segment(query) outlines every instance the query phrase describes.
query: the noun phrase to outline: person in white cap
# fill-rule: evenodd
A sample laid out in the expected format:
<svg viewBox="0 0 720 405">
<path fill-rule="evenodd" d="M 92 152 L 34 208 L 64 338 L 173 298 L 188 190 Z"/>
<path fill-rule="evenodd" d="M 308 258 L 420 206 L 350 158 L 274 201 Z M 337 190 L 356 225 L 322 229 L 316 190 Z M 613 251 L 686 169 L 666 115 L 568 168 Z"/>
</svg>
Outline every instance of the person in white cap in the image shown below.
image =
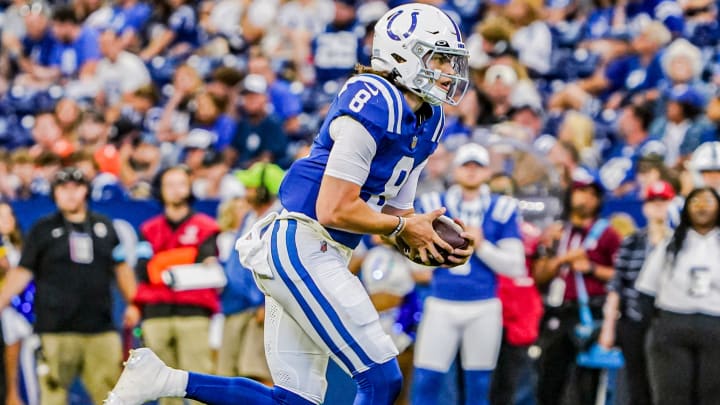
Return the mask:
<svg viewBox="0 0 720 405">
<path fill-rule="evenodd" d="M 711 187 L 717 191 L 720 191 L 720 142 L 715 141 L 703 143 L 699 146 L 692 155 L 689 164 L 689 168 L 692 174 L 696 186 L 707 186 Z"/>
<path fill-rule="evenodd" d="M 414 362 L 414 405 L 442 404 L 441 394 L 445 376 L 459 352 L 463 369 L 465 396 L 479 403 L 488 403 L 491 374 L 496 364 L 502 337 L 502 314 L 500 301 L 497 297 L 497 273 L 514 278 L 526 275 L 524 247 L 520 235 L 517 202 L 511 197 L 491 194 L 485 184 L 491 176 L 488 151 L 483 147 L 472 142 L 459 148 L 454 160 L 454 184 L 444 193 L 430 193 L 420 197 L 417 204 L 418 212 L 430 212 L 444 206 L 449 216 L 464 223 L 469 233 L 475 234 L 476 246 L 475 254 L 464 265 L 450 268 L 442 267 L 434 270 L 431 283 L 431 295 L 426 299 L 417 337 Z"/>
</svg>

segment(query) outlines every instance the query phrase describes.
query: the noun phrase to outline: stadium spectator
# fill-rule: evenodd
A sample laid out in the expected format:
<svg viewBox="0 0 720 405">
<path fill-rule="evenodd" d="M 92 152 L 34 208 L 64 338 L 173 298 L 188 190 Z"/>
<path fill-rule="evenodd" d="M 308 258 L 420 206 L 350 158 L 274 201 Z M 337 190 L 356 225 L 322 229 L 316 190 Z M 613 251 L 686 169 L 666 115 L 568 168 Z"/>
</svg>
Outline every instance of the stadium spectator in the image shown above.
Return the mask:
<svg viewBox="0 0 720 405">
<path fill-rule="evenodd" d="M 331 81 L 342 83 L 350 76 L 356 64 L 370 62 L 363 60 L 363 28 L 357 24 L 355 12 L 356 6 L 356 0 L 334 0 L 334 18 L 324 29 L 324 31 L 316 35 L 311 42 L 311 58 L 315 70 L 314 77 L 316 82 L 322 86 Z"/>
<path fill-rule="evenodd" d="M 143 142 L 125 152 L 121 150 L 120 155 L 125 157 L 121 161 L 121 169 L 119 177 L 124 188 L 132 198 L 139 199 L 145 199 L 152 198 L 153 187 L 151 183 L 160 169 L 160 151 L 157 146 L 149 143 Z"/>
<path fill-rule="evenodd" d="M 302 101 L 298 92 L 294 89 L 299 83 L 290 83 L 286 80 L 280 77 L 273 71 L 270 58 L 261 54 L 256 55 L 251 55 L 248 61 L 248 73 L 262 75 L 268 84 L 268 92 L 273 111 L 283 124 L 284 131 L 289 135 L 296 135 L 300 130 L 300 121 L 299 116 L 302 111 Z"/>
<path fill-rule="evenodd" d="M 94 75 L 97 63 L 100 58 L 100 52 L 98 44 L 98 32 L 91 28 L 83 27 L 71 7 L 58 7 L 53 11 L 52 32 L 58 42 L 54 45 L 52 53 L 52 65 L 58 67 L 63 78 L 70 80 L 77 79 L 84 81 L 90 80 Z"/>
<path fill-rule="evenodd" d="M 664 116 L 657 116 L 653 121 L 649 129 L 650 137 L 661 140 L 665 146 L 667 153 L 665 157 L 665 163 L 668 167 L 677 168 L 685 161 L 700 144 L 714 133 L 715 129 L 703 113 L 703 108 L 706 103 L 698 90 L 683 84 L 679 84 L 670 89 L 666 99 L 666 110 Z"/>
<path fill-rule="evenodd" d="M 228 148 L 237 129 L 237 122 L 225 112 L 227 111 L 228 98 L 219 96 L 206 91 L 202 91 L 196 95 L 193 101 L 195 105 L 194 113 L 190 122 L 190 130 L 201 129 L 209 131 L 213 136 L 212 149 L 216 151 L 221 152 Z"/>
<path fill-rule="evenodd" d="M 229 167 L 223 158 L 222 154 L 213 150 L 206 150 L 203 155 L 200 168 L 195 173 L 193 178 L 192 191 L 194 196 L 199 199 L 203 199 L 218 200 L 222 202 L 229 199 L 241 197 L 245 195 L 245 190 L 242 183 L 238 179 L 235 173 L 231 172 Z"/>
<path fill-rule="evenodd" d="M 130 94 L 143 87 L 152 84 L 149 72 L 142 60 L 137 55 L 123 49 L 122 38 L 115 31 L 108 29 L 101 33 L 99 40 L 99 47 L 102 57 L 98 64 L 94 77 L 98 92 L 96 99 L 96 104 L 102 106 L 115 106 Z"/>
<path fill-rule="evenodd" d="M 46 88 L 59 76 L 60 72 L 53 64 L 53 52 L 56 45 L 56 41 L 52 34 L 50 22 L 50 9 L 46 4 L 39 2 L 26 3 L 22 1 L 18 21 L 21 17 L 25 28 L 25 33 L 13 33 L 3 30 L 3 44 L 7 49 L 11 61 L 16 63 L 19 70 L 15 83 L 35 88 Z M 5 17 L 11 19 L 7 21 L 13 21 L 10 14 Z"/>
<path fill-rule="evenodd" d="M 91 152 L 87 150 L 79 150 L 70 155 L 68 160 L 71 165 L 82 171 L 89 183 L 89 196 L 90 200 L 96 202 L 119 201 L 125 199 L 127 194 L 120 183 L 118 179 L 114 174 L 106 172 L 101 172 L 99 166 Z"/>
<path fill-rule="evenodd" d="M 650 184 L 644 197 L 643 214 L 648 223 L 647 227 L 635 232 L 623 241 L 615 261 L 615 274 L 607 285 L 608 293 L 607 299 L 603 312 L 603 326 L 597 342 L 606 349 L 612 349 L 616 344 L 623 350 L 630 405 L 651 405 L 652 401 L 646 364 L 645 345 L 646 337 L 652 314 L 652 298 L 637 291 L 635 282 L 649 252 L 662 243 L 673 233 L 668 224 L 668 211 L 675 193 L 669 183 L 659 180 Z"/>
<path fill-rule="evenodd" d="M 613 275 L 613 261 L 621 241 L 619 236 L 600 216 L 603 192 L 599 180 L 585 169 L 579 168 L 572 175 L 572 183 L 566 200 L 565 215 L 566 220 L 548 227 L 538 247 L 537 259 L 533 267 L 533 275 L 539 288 L 547 288 L 545 313 L 541 326 L 539 345 L 542 351 L 538 366 L 538 403 L 542 405 L 559 403 L 567 394 L 566 389 L 572 385 L 575 391 L 569 402 L 581 404 L 594 403 L 598 381 L 598 370 L 576 367 L 575 378 L 567 378 L 580 348 L 575 338 L 575 328 L 580 322 L 576 279 L 582 278 L 589 296 L 589 306 L 595 319 L 599 319 L 605 299 L 605 284 Z"/>
<path fill-rule="evenodd" d="M 145 61 L 149 61 L 156 56 L 162 55 L 172 57 L 188 55 L 198 46 L 199 35 L 197 14 L 190 1 L 184 0 L 162 0 L 155 3 L 155 12 L 159 20 L 156 28 L 158 32 L 151 36 L 149 43 L 139 54 L 140 58 Z"/>
<path fill-rule="evenodd" d="M 720 388 L 715 380 L 720 373 L 720 353 L 715 342 L 720 329 L 719 296 L 715 283 L 720 272 L 718 253 L 718 233 L 720 198 L 714 189 L 706 187 L 693 190 L 688 196 L 681 214 L 681 221 L 669 241 L 659 244 L 649 255 L 638 276 L 635 286 L 639 291 L 653 297 L 657 314 L 652 318 L 647 345 L 648 367 L 654 403 L 660 405 L 708 404 L 720 401 Z"/>
<path fill-rule="evenodd" d="M 280 122 L 268 110 L 268 87 L 265 78 L 257 74 L 250 74 L 243 81 L 242 98 L 241 96 L 243 114 L 238 124 L 237 130 L 231 142 L 230 148 L 226 149 L 226 154 L 228 161 L 233 163 L 233 166 L 246 167 L 257 161 L 279 162 L 281 166 L 288 164 L 286 158 L 288 139 L 283 130 Z"/>
<path fill-rule="evenodd" d="M 111 283 L 116 280 L 125 300 L 132 301 L 136 288 L 132 269 L 125 264 L 118 238 L 111 221 L 107 218 L 88 210 L 86 201 L 89 190 L 82 172 L 74 168 L 65 168 L 57 173 L 53 180 L 52 196 L 59 210 L 40 220 L 30 230 L 22 251 L 19 265 L 11 270 L 0 292 L 0 308 L 6 308 L 14 296 L 21 293 L 33 279 L 37 287 L 35 303 L 36 322 L 34 326 L 42 341 L 40 364 L 47 372 L 40 374 L 41 395 L 43 403 L 59 404 L 68 402 L 68 390 L 76 377 L 80 375 L 93 401 L 99 404 L 108 391 L 108 386 L 119 374 L 118 366 L 122 358 L 120 339 L 112 324 L 111 309 Z M 130 308 L 125 314 L 125 325 L 135 326 L 139 315 Z"/>
<path fill-rule="evenodd" d="M 110 20 L 106 22 L 105 26 L 114 30 L 120 36 L 120 45 L 122 49 L 134 50 L 138 50 L 141 46 L 145 31 L 151 15 L 152 9 L 145 1 L 139 0 L 114 0 L 112 3 Z M 92 19 L 91 15 L 88 19 Z"/>
<path fill-rule="evenodd" d="M 537 74 L 541 75 L 548 72 L 550 68 L 550 60 L 552 48 L 552 35 L 548 26 L 543 20 L 543 2 L 538 0 L 510 0 L 504 8 L 502 13 L 514 26 L 511 42 L 512 47 L 517 51 L 519 61 L 530 70 L 532 74 Z"/>
</svg>

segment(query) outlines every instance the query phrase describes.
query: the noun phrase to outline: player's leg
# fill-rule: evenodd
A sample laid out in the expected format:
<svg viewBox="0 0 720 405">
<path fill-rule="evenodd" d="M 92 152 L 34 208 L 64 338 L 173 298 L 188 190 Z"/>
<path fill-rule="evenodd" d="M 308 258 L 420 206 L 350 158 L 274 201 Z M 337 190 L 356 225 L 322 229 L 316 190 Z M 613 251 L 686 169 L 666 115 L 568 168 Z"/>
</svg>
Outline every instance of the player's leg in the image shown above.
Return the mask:
<svg viewBox="0 0 720 405">
<path fill-rule="evenodd" d="M 456 356 L 462 334 L 458 326 L 459 320 L 453 310 L 459 309 L 453 303 L 431 297 L 425 301 L 422 319 L 419 326 L 415 348 L 413 383 L 414 385 L 412 403 L 416 405 L 428 405 L 441 403 L 439 397 L 446 374 Z"/>
<path fill-rule="evenodd" d="M 359 279 L 347 269 L 348 256 L 345 251 L 328 243 L 329 238 L 320 227 L 294 220 L 277 221 L 273 228 L 271 241 L 272 267 L 276 277 L 269 283 L 262 282 L 273 297 L 319 347 L 324 348 L 342 368 L 351 375 L 359 386 L 355 404 L 392 404 L 400 390 L 402 378 L 396 359 L 397 351 L 391 339 L 383 330 L 379 322 L 379 317 Z"/>
<path fill-rule="evenodd" d="M 465 329 L 462 336 L 461 359 L 464 371 L 465 405 L 484 405 L 489 404 L 489 396 L 491 376 L 496 364 L 502 338 L 502 322 L 501 303 L 497 298 L 479 302 L 473 309 L 475 316 Z"/>
<path fill-rule="evenodd" d="M 213 405 L 246 403 L 266 405 L 275 404 L 302 405 L 320 404 L 323 400 L 327 384 L 325 376 L 329 356 L 326 349 L 318 347 L 303 329 L 274 298 L 266 297 L 265 342 L 267 357 L 273 378 L 276 384 L 274 388 L 267 387 L 257 382 L 243 378 L 224 378 L 193 373 L 189 373 L 185 397 Z"/>
</svg>

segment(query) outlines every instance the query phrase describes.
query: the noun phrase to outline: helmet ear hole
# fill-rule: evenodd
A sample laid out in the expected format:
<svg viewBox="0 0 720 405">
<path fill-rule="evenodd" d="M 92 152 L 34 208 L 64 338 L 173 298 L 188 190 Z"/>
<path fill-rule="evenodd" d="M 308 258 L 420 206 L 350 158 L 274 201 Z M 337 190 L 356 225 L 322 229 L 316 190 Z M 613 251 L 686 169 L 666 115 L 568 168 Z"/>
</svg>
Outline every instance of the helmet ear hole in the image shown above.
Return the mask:
<svg viewBox="0 0 720 405">
<path fill-rule="evenodd" d="M 392 53 L 391 55 L 396 62 L 399 63 L 405 63 L 406 61 L 406 59 L 399 55 L 395 53 Z"/>
</svg>

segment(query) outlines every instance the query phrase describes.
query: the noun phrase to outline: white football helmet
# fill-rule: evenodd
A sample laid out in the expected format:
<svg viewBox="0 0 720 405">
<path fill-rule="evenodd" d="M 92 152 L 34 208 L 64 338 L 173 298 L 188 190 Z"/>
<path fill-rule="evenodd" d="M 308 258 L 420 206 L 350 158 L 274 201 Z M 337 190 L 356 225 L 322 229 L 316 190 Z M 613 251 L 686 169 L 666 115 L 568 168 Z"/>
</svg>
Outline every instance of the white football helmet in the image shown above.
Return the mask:
<svg viewBox="0 0 720 405">
<path fill-rule="evenodd" d="M 414 3 L 399 6 L 388 11 L 375 25 L 371 65 L 374 70 L 395 73 L 397 82 L 429 103 L 435 105 L 443 103 L 458 105 L 468 88 L 468 52 L 462 40 L 459 28 L 449 16 L 439 9 L 430 5 Z M 448 62 L 454 71 L 449 74 L 429 66 L 431 59 L 443 63 Z M 448 86 L 437 86 L 438 82 L 443 83 L 449 78 Z"/>
</svg>

